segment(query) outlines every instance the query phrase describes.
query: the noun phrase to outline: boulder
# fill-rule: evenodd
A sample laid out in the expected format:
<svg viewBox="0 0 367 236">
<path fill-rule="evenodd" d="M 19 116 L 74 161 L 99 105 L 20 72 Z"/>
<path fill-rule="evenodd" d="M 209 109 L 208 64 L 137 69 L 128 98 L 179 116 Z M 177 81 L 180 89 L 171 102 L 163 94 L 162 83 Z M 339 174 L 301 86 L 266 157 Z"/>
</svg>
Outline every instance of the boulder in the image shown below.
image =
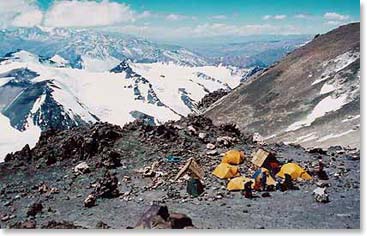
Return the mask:
<svg viewBox="0 0 367 236">
<path fill-rule="evenodd" d="M 98 221 L 100 222 L 97 222 L 96 227 L 98 229 L 110 229 L 111 227 L 107 224 L 102 221 Z"/>
<path fill-rule="evenodd" d="M 327 193 L 326 192 L 326 188 L 317 187 L 313 192 L 314 198 L 317 202 L 324 203 L 330 202 L 329 201 L 329 197 Z"/>
<path fill-rule="evenodd" d="M 86 162 L 82 162 L 80 163 L 74 167 L 74 172 L 75 172 L 79 174 L 83 174 L 88 173 L 90 172 L 90 168 L 88 164 Z"/>
<path fill-rule="evenodd" d="M 163 206 L 154 204 L 146 211 L 145 211 L 143 215 L 133 229 L 180 229 L 194 227 L 190 218 L 184 214 L 178 213 L 169 213 L 167 206 Z"/>
<path fill-rule="evenodd" d="M 89 194 L 85 200 L 84 201 L 84 206 L 88 208 L 95 206 L 96 202 L 96 198 L 93 194 Z"/>
<path fill-rule="evenodd" d="M 45 184 L 41 184 L 38 189 L 38 190 L 41 194 L 46 193 L 50 190 L 48 186 Z"/>
<path fill-rule="evenodd" d="M 228 147 L 233 144 L 233 143 L 236 139 L 232 137 L 226 136 L 220 136 L 222 137 L 218 137 L 216 141 L 218 145 L 222 145 L 226 147 Z"/>
<path fill-rule="evenodd" d="M 202 133 L 202 132 L 198 134 L 199 139 L 203 139 L 202 140 L 206 138 L 207 136 L 207 134 L 206 133 Z"/>
<path fill-rule="evenodd" d="M 105 198 L 112 198 L 119 197 L 120 195 L 120 193 L 118 189 L 118 180 L 116 176 L 108 171 L 106 171 L 104 177 L 99 179 L 94 190 L 94 194 L 98 197 Z"/>
<path fill-rule="evenodd" d="M 252 137 L 252 141 L 255 143 L 262 144 L 260 145 L 264 144 L 264 137 L 263 137 L 258 133 L 254 133 Z"/>
<path fill-rule="evenodd" d="M 194 127 L 190 125 L 190 126 L 187 127 L 188 131 L 193 134 L 196 134 L 197 132 L 197 131 Z"/>
<path fill-rule="evenodd" d="M 307 151 L 310 153 L 316 154 L 327 155 L 327 151 L 322 149 L 323 148 L 313 148 Z"/>
<path fill-rule="evenodd" d="M 194 228 L 191 218 L 186 215 L 185 214 L 172 212 L 171 214 L 170 212 L 169 218 L 170 224 L 172 229 L 179 229 L 190 228 Z"/>
<path fill-rule="evenodd" d="M 209 150 L 211 151 L 207 151 L 206 154 L 212 156 L 219 154 L 218 153 L 218 151 L 216 150 Z"/>
<path fill-rule="evenodd" d="M 214 150 L 216 147 L 214 144 L 210 143 L 209 142 L 206 146 L 206 148 L 210 150 Z"/>
<path fill-rule="evenodd" d="M 35 202 L 31 204 L 28 206 L 27 213 L 26 211 L 27 216 L 35 216 L 39 213 L 42 212 L 43 208 L 43 206 L 41 202 Z"/>
</svg>

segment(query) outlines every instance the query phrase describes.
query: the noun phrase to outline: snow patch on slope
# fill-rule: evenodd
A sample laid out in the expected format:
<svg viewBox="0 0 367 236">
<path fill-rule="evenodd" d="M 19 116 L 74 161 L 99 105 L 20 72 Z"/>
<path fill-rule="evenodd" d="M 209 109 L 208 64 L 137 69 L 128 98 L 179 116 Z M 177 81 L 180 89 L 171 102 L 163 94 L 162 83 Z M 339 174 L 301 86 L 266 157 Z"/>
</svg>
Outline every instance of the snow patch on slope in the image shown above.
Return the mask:
<svg viewBox="0 0 367 236">
<path fill-rule="evenodd" d="M 319 79 L 315 80 L 312 84 L 313 85 L 317 84 L 328 79 L 332 75 L 342 70 L 351 64 L 355 61 L 360 58 L 360 52 L 358 51 L 349 51 L 347 52 L 342 54 L 338 56 L 332 60 L 326 61 L 321 65 L 325 68 L 324 71 Z"/>
<path fill-rule="evenodd" d="M 191 67 L 189 66 L 179 65 L 172 63 L 138 63 L 130 65 L 133 70 L 148 80 L 152 85 L 154 90 L 159 98 L 169 107 L 182 115 L 186 115 L 193 111 L 189 107 L 185 105 L 178 93 L 183 87 L 189 94 L 189 98 L 196 102 L 197 102 L 209 92 L 212 92 L 221 88 L 227 88 L 227 86 L 233 88 L 239 85 L 242 74 L 239 72 L 235 73 L 227 67 L 221 66 L 216 67 L 212 66 Z M 207 80 L 202 78 L 199 74 L 204 74 L 211 77 L 216 78 L 216 80 Z"/>
<path fill-rule="evenodd" d="M 310 126 L 316 119 L 321 117 L 325 115 L 326 113 L 339 110 L 341 108 L 347 103 L 348 103 L 346 94 L 343 94 L 336 98 L 331 97 L 333 96 L 329 96 L 320 101 L 314 108 L 310 114 L 304 119 L 300 121 L 298 121 L 290 125 L 286 130 L 286 132 L 292 131 L 305 127 Z"/>
<path fill-rule="evenodd" d="M 6 84 L 11 80 L 14 78 L 12 77 L 6 77 L 4 78 L 0 78 L 0 87 Z"/>
<path fill-rule="evenodd" d="M 350 130 L 348 130 L 344 132 L 337 134 L 330 134 L 323 137 L 317 140 L 317 142 L 323 142 L 330 139 L 341 137 L 348 134 L 357 131 L 352 129 Z"/>
<path fill-rule="evenodd" d="M 13 60 L 19 62 L 25 62 L 34 63 L 38 63 L 39 59 L 39 57 L 29 52 L 22 50 L 19 51 L 14 53 L 13 54 Z"/>
<path fill-rule="evenodd" d="M 347 118 L 342 120 L 343 124 L 345 122 L 349 122 L 360 118 L 360 115 L 357 115 L 348 117 Z"/>
<path fill-rule="evenodd" d="M 117 59 L 113 57 L 106 57 L 102 59 L 97 58 L 83 55 L 81 58 L 82 58 L 83 64 L 83 68 L 88 71 L 95 72 L 99 72 L 108 71 L 120 63 L 121 62 Z"/>
<path fill-rule="evenodd" d="M 70 91 L 68 86 L 63 83 L 56 81 L 55 84 L 58 87 L 53 87 L 53 90 L 52 95 L 56 102 L 63 106 L 66 112 L 73 120 L 77 120 L 76 114 L 79 117 L 83 120 L 89 123 L 90 122 L 96 122 L 97 120 L 93 117 L 85 106 L 80 102 L 78 98 L 74 96 L 72 92 Z"/>
<path fill-rule="evenodd" d="M 305 118 L 292 124 L 287 127 L 286 132 L 293 131 L 305 127 L 309 126 L 317 119 L 327 114 L 327 113 L 336 111 L 342 108 L 346 104 L 353 100 L 359 93 L 359 81 L 360 73 L 358 70 L 357 79 L 357 83 L 353 84 L 353 80 L 345 81 L 342 76 L 341 78 L 337 73 L 344 69 L 352 63 L 359 59 L 360 54 L 359 51 L 349 51 L 342 54 L 333 59 L 323 63 L 322 67 L 324 71 L 320 79 L 316 80 L 311 84 L 313 85 L 317 84 L 325 80 L 330 79 L 323 84 L 320 91 L 320 95 L 323 95 L 331 93 L 330 95 L 322 99 Z"/>
<path fill-rule="evenodd" d="M 30 112 L 33 114 L 37 112 L 41 107 L 41 105 L 45 102 L 46 96 L 45 94 L 42 94 L 41 97 L 37 98 L 37 99 L 34 104 Z"/>
<path fill-rule="evenodd" d="M 64 67 L 69 64 L 69 61 L 60 56 L 61 55 L 55 54 L 51 59 L 50 57 L 50 61 L 51 61 L 57 65 L 55 66 Z"/>
<path fill-rule="evenodd" d="M 313 132 L 311 133 L 310 133 L 306 135 L 298 137 L 295 141 L 295 143 L 301 142 L 299 143 L 310 141 L 318 138 L 317 137 L 315 134 L 317 134 Z"/>
<path fill-rule="evenodd" d="M 0 113 L 0 125 L 1 129 L 0 142 L 0 162 L 3 161 L 7 153 L 17 151 L 23 148 L 27 144 L 29 144 L 31 148 L 34 147 L 37 142 L 41 132 L 40 128 L 31 123 L 27 125 L 27 131 L 21 132 L 10 125 L 9 119 Z M 28 118 L 28 122 L 30 121 Z"/>
</svg>

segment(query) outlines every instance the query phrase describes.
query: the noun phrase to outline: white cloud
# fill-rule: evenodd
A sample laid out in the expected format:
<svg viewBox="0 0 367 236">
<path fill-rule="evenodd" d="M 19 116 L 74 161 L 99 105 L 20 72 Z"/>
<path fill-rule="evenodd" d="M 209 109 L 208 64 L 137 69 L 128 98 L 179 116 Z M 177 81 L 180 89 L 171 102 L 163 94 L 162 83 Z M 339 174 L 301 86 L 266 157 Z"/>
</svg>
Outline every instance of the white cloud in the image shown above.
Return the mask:
<svg viewBox="0 0 367 236">
<path fill-rule="evenodd" d="M 176 21 L 180 20 L 189 19 L 196 20 L 197 18 L 193 16 L 189 16 L 177 14 L 170 14 L 165 17 L 166 19 L 167 20 L 172 21 Z"/>
<path fill-rule="evenodd" d="M 214 15 L 209 17 L 211 19 L 227 19 L 227 16 L 225 15 Z"/>
<path fill-rule="evenodd" d="M 16 0 L 8 0 L 10 1 L 0 0 L 0 26 L 3 27 L 15 26 L 22 27 L 29 27 L 41 24 L 43 16 L 42 12 L 41 12 L 34 1 Z"/>
<path fill-rule="evenodd" d="M 325 24 L 327 25 L 336 26 L 345 24 L 349 22 L 350 22 L 350 17 L 349 15 L 345 15 L 339 14 L 335 12 L 328 12 L 324 14 L 324 19 L 326 20 Z"/>
<path fill-rule="evenodd" d="M 286 18 L 288 16 L 281 14 L 283 15 L 267 15 L 263 16 L 263 20 L 268 20 L 272 19 L 277 20 L 282 20 Z"/>
<path fill-rule="evenodd" d="M 285 19 L 287 16 L 285 15 L 276 15 L 275 14 L 274 19 L 279 20 Z"/>
<path fill-rule="evenodd" d="M 13 26 L 22 27 L 31 27 L 37 25 L 38 25 L 42 22 L 43 16 L 42 12 L 36 9 L 35 9 L 24 13 L 20 14 L 13 19 L 12 24 Z"/>
<path fill-rule="evenodd" d="M 170 14 L 166 16 L 166 19 L 171 21 L 175 21 L 185 18 L 184 16 L 176 14 Z"/>
<path fill-rule="evenodd" d="M 306 19 L 311 17 L 311 15 L 304 13 L 301 13 L 294 15 L 294 18 L 302 19 Z"/>
<path fill-rule="evenodd" d="M 143 11 L 143 12 L 137 15 L 136 18 L 140 19 L 141 18 L 148 18 L 153 16 L 155 14 L 153 14 L 149 11 Z"/>
<path fill-rule="evenodd" d="M 112 2 L 107 1 L 109 0 L 103 0 L 102 2 L 82 1 L 74 1 L 59 1 L 54 3 L 51 8 L 46 12 L 45 17 L 44 24 L 45 26 L 60 27 L 85 27 L 100 26 L 115 25 L 126 22 L 133 22 L 137 17 L 134 11 L 132 11 L 128 5 Z"/>
<path fill-rule="evenodd" d="M 345 15 L 339 14 L 335 12 L 328 12 L 324 14 L 324 18 L 327 20 L 336 21 L 342 21 L 347 20 L 351 17 L 349 15 Z"/>
<path fill-rule="evenodd" d="M 152 13 L 148 11 L 144 11 L 141 13 L 137 13 L 130 9 L 128 5 L 121 3 L 111 2 L 107 0 L 103 0 L 99 2 L 91 1 L 81 1 L 73 0 L 69 1 L 65 0 L 55 1 L 53 5 L 45 12 L 41 11 L 38 7 L 35 0 L 0 0 L 0 27 L 8 27 L 12 26 L 19 27 L 31 27 L 37 25 L 56 27 L 83 27 L 104 26 L 108 26 L 134 22 L 135 20 L 144 18 L 151 17 Z"/>
</svg>

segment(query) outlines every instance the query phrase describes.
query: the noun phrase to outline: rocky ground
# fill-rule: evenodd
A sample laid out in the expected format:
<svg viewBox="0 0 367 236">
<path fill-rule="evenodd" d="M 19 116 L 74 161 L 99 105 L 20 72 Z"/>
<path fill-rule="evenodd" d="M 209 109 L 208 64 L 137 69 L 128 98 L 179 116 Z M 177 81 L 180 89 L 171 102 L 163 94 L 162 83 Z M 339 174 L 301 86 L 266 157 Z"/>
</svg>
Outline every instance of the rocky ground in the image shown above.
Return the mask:
<svg viewBox="0 0 367 236">
<path fill-rule="evenodd" d="M 244 134 L 232 125 L 214 126 L 210 119 L 200 116 L 190 116 L 175 122 L 171 122 L 158 126 L 151 126 L 138 121 L 126 125 L 122 128 L 105 123 L 98 123 L 90 127 L 81 127 L 63 131 L 49 131 L 43 133 L 35 148 L 30 149 L 26 146 L 21 151 L 8 155 L 4 163 L 0 163 L 0 228 L 121 228 L 134 227 L 153 202 L 167 206 L 169 211 L 182 213 L 190 217 L 195 228 L 223 228 L 227 229 L 248 228 L 360 228 L 360 155 L 358 150 L 339 147 L 332 147 L 327 150 L 316 149 L 306 150 L 300 146 L 280 144 L 262 144 L 253 142 L 252 135 Z M 252 153 L 261 147 L 274 153 L 281 163 L 294 162 L 307 169 L 312 175 L 320 157 L 326 166 L 325 170 L 329 178 L 328 182 L 320 181 L 317 176 L 313 176 L 313 180 L 293 182 L 300 190 L 278 191 L 271 191 L 267 197 L 263 192 L 253 192 L 254 198 L 245 198 L 242 192 L 230 192 L 226 190 L 227 180 L 221 180 L 212 175 L 212 171 L 221 162 L 221 154 L 231 149 L 243 150 L 246 155 L 244 163 L 240 164 L 240 173 L 245 176 L 251 176 L 253 172 L 250 162 Z M 186 183 L 185 176 L 177 181 L 172 180 L 188 158 L 194 157 L 204 170 L 205 192 L 195 199 L 186 193 Z M 312 193 L 320 185 L 326 186 L 330 201 L 326 203 L 317 202 Z"/>
</svg>

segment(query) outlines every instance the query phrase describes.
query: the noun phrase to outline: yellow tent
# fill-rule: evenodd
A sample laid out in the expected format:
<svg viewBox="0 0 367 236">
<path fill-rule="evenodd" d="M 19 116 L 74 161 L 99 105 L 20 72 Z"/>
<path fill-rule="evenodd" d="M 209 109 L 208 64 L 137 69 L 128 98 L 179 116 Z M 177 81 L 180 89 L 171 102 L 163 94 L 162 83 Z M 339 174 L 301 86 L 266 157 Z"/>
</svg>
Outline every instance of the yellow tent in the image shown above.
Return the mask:
<svg viewBox="0 0 367 236">
<path fill-rule="evenodd" d="M 298 165 L 294 163 L 288 163 L 284 165 L 283 165 L 277 175 L 278 176 L 282 178 L 285 178 L 285 174 L 289 174 L 293 180 L 295 180 L 299 178 L 301 178 L 305 180 L 311 180 L 312 178 L 303 168 Z"/>
<path fill-rule="evenodd" d="M 231 191 L 240 190 L 244 190 L 244 186 L 246 182 L 252 181 L 252 188 L 254 185 L 255 181 L 252 179 L 241 176 L 240 177 L 236 177 L 230 180 L 227 185 L 227 190 Z"/>
<path fill-rule="evenodd" d="M 230 165 L 226 163 L 222 163 L 218 165 L 213 172 L 213 175 L 217 176 L 218 178 L 225 179 L 231 178 L 237 175 L 238 175 L 238 167 Z"/>
<path fill-rule="evenodd" d="M 227 152 L 226 152 L 222 160 L 222 163 L 225 163 L 237 165 L 243 162 L 245 156 L 243 152 L 241 150 L 241 152 L 237 150 L 231 150 Z"/>
<path fill-rule="evenodd" d="M 266 185 L 270 186 L 273 185 L 275 186 L 276 185 L 276 181 L 274 179 L 270 174 L 269 170 L 265 168 L 259 168 L 254 174 L 252 177 L 254 179 L 261 178 L 263 172 L 264 174 L 265 172 L 266 178 Z"/>
</svg>

